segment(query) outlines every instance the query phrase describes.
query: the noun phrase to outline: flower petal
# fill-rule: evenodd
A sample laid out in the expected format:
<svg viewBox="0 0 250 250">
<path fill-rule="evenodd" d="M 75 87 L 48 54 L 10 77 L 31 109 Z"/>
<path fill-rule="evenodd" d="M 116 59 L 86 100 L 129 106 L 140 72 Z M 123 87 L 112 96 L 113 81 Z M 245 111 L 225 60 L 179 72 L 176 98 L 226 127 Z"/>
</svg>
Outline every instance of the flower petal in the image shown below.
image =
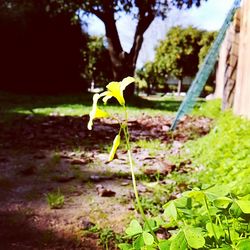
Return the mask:
<svg viewBox="0 0 250 250">
<path fill-rule="evenodd" d="M 109 116 L 109 114 L 105 111 L 102 110 L 97 107 L 96 109 L 96 113 L 95 114 L 94 119 L 97 118 L 104 118 Z"/>
<path fill-rule="evenodd" d="M 111 82 L 106 86 L 109 91 L 111 96 L 115 97 L 121 105 L 124 105 L 125 103 L 125 101 L 123 97 L 123 92 L 121 90 L 121 82 Z"/>
<path fill-rule="evenodd" d="M 102 99 L 105 105 L 109 99 L 113 97 L 112 93 L 109 91 L 105 91 L 107 92 L 106 97 L 105 95 L 103 99 Z"/>
<path fill-rule="evenodd" d="M 119 134 L 117 135 L 116 135 L 115 139 L 114 139 L 112 148 L 110 152 L 108 161 L 112 161 L 114 157 L 118 147 L 119 147 L 120 143 L 120 134 Z"/>
<path fill-rule="evenodd" d="M 129 77 L 124 78 L 121 83 L 121 91 L 124 91 L 126 87 L 130 84 L 136 80 L 134 78 L 129 76 Z"/>
<path fill-rule="evenodd" d="M 93 122 L 93 121 L 95 118 L 99 118 L 108 117 L 109 115 L 108 113 L 102 110 L 97 107 L 97 103 L 99 99 L 99 98 L 103 96 L 103 92 L 100 96 L 100 94 L 95 94 L 93 97 L 93 104 L 92 109 L 89 115 L 90 118 L 87 126 L 89 130 L 92 130 Z"/>
</svg>

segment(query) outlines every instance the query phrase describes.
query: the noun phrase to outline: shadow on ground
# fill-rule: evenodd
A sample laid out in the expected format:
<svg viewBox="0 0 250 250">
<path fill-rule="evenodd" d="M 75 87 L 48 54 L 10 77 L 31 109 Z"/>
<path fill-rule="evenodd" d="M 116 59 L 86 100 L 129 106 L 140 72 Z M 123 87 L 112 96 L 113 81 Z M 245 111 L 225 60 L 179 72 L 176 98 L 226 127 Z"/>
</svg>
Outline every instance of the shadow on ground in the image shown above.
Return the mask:
<svg viewBox="0 0 250 250">
<path fill-rule="evenodd" d="M 93 249 L 97 250 L 98 248 L 95 241 L 90 238 L 86 239 L 82 242 L 76 238 L 73 238 L 66 233 L 59 235 L 50 230 L 46 230 L 46 225 L 40 225 L 41 230 L 35 221 L 36 218 L 34 214 L 31 214 L 26 211 L 19 210 L 14 212 L 0 212 L 0 249 L 17 250 L 32 250 L 36 249 L 47 250 L 66 250 L 70 249 L 74 250 L 78 249 L 85 250 Z"/>
</svg>

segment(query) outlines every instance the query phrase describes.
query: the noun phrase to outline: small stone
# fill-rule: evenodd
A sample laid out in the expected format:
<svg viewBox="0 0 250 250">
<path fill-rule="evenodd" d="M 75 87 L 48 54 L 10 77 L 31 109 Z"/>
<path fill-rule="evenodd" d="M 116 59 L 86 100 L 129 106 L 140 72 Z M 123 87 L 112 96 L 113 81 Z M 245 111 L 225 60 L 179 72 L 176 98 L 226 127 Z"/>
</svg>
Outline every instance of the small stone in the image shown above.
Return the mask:
<svg viewBox="0 0 250 250">
<path fill-rule="evenodd" d="M 98 182 L 102 181 L 109 180 L 113 179 L 113 176 L 103 176 L 95 175 L 91 175 L 90 177 L 90 181 L 91 180 L 94 182 Z"/>
<path fill-rule="evenodd" d="M 112 190 L 104 188 L 102 185 L 96 185 L 97 192 L 100 197 L 110 197 L 115 196 L 116 192 L 112 191 Z"/>
<path fill-rule="evenodd" d="M 168 163 L 164 163 L 163 169 L 161 170 L 161 174 L 166 175 L 170 173 L 176 169 L 176 165 L 174 164 Z"/>
<path fill-rule="evenodd" d="M 122 181 L 121 186 L 128 186 L 129 184 L 129 182 L 123 182 Z"/>
<path fill-rule="evenodd" d="M 94 226 L 95 226 L 95 224 L 87 220 L 80 218 L 78 225 L 80 229 L 84 230 L 88 230 Z"/>
<path fill-rule="evenodd" d="M 157 169 L 146 169 L 142 172 L 146 175 L 155 175 L 157 173 Z"/>
<path fill-rule="evenodd" d="M 165 125 L 162 126 L 162 131 L 167 132 L 169 131 L 170 127 Z"/>
<path fill-rule="evenodd" d="M 148 191 L 146 187 L 142 185 L 139 185 L 138 188 L 138 192 L 140 193 L 144 193 Z"/>
<path fill-rule="evenodd" d="M 88 163 L 88 161 L 87 160 L 77 159 L 72 159 L 71 161 L 70 159 L 70 163 L 73 165 L 84 165 Z"/>
</svg>

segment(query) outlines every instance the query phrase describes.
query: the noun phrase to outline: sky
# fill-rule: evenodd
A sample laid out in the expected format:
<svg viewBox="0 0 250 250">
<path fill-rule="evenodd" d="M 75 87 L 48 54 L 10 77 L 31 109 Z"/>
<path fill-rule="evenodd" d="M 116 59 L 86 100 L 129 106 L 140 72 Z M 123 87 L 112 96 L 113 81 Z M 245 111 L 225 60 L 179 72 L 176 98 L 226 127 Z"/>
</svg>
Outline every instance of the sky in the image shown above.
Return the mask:
<svg viewBox="0 0 250 250">
<path fill-rule="evenodd" d="M 235 0 L 209 0 L 203 3 L 201 7 L 198 8 L 194 7 L 188 10 L 181 10 L 173 9 L 169 14 L 167 19 L 163 21 L 161 19 L 157 18 L 154 20 L 144 35 L 144 40 L 139 56 L 137 63 L 137 68 L 141 67 L 148 61 L 152 61 L 154 58 L 154 49 L 157 45 L 160 40 L 164 39 L 167 32 L 171 27 L 178 25 L 186 26 L 191 25 L 198 28 L 208 30 L 210 31 L 217 30 L 220 28 L 228 12 L 234 1 Z M 117 26 L 121 42 L 124 50 L 128 52 L 132 45 L 133 39 L 136 23 L 131 17 L 127 15 L 123 15 L 117 22 Z M 105 31 L 103 23 L 95 16 L 92 16 L 85 20 L 88 24 L 87 30 L 89 34 L 94 35 L 105 35 Z"/>
</svg>

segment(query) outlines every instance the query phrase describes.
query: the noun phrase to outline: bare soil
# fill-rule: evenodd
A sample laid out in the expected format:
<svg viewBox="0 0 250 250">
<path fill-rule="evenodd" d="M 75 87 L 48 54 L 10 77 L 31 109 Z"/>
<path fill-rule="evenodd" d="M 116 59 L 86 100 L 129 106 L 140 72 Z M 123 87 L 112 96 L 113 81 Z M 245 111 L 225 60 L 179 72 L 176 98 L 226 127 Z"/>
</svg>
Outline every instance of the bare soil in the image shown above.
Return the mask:
<svg viewBox="0 0 250 250">
<path fill-rule="evenodd" d="M 96 121 L 92 132 L 86 129 L 88 116 L 79 117 L 55 116 L 42 117 L 32 116 L 20 116 L 9 123 L 0 123 L 0 249 L 84 249 L 103 249 L 96 234 L 84 234 L 83 230 L 95 225 L 104 228 L 109 228 L 118 233 L 123 232 L 125 225 L 137 214 L 134 209 L 132 187 L 126 155 L 126 150 L 122 148 L 117 151 L 116 159 L 108 164 L 108 150 L 117 132 L 118 125 L 109 120 Z M 147 140 L 157 139 L 161 141 L 162 149 L 158 148 L 156 154 L 152 156 L 148 150 L 136 146 L 133 151 L 137 174 L 151 174 L 159 171 L 166 175 L 174 169 L 167 159 L 166 145 L 169 145 L 169 152 L 177 154 L 182 144 L 188 140 L 207 134 L 210 130 L 211 122 L 208 118 L 197 118 L 187 117 L 182 120 L 177 130 L 172 135 L 168 131 L 173 118 L 163 116 L 153 117 L 142 115 L 141 117 L 129 121 L 132 142 L 142 139 Z M 47 205 L 46 194 L 59 190 L 65 195 L 65 205 L 60 209 L 52 209 Z M 143 196 L 151 192 L 140 182 L 139 191 Z"/>
</svg>

